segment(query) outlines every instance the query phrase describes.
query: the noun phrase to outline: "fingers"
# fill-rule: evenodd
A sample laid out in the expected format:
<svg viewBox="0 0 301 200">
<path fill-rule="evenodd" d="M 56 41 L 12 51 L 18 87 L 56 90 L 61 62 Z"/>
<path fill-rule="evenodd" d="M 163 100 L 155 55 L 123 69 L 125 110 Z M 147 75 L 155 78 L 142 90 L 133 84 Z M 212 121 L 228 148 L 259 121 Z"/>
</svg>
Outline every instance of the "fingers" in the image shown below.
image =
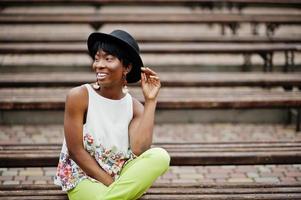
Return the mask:
<svg viewBox="0 0 301 200">
<path fill-rule="evenodd" d="M 154 76 L 150 75 L 149 77 L 152 79 L 160 80 L 158 76 Z"/>
<path fill-rule="evenodd" d="M 142 73 L 141 71 L 141 82 L 143 86 L 146 81 L 146 77 L 145 73 Z"/>
<path fill-rule="evenodd" d="M 141 70 L 142 71 L 141 74 L 141 82 L 143 87 L 146 84 L 151 84 L 155 86 L 159 86 L 159 88 L 161 84 L 160 83 L 160 79 L 157 74 L 157 73 L 150 69 L 151 68 L 146 67 L 142 67 Z"/>
<path fill-rule="evenodd" d="M 142 72 L 143 72 L 150 75 L 156 75 L 158 74 L 149 68 L 147 67 L 141 67 Z"/>
<path fill-rule="evenodd" d="M 154 79 L 156 80 L 160 80 L 156 72 L 155 72 L 149 68 L 147 67 L 143 67 L 141 68 L 143 76 L 145 81 L 154 80 Z"/>
</svg>

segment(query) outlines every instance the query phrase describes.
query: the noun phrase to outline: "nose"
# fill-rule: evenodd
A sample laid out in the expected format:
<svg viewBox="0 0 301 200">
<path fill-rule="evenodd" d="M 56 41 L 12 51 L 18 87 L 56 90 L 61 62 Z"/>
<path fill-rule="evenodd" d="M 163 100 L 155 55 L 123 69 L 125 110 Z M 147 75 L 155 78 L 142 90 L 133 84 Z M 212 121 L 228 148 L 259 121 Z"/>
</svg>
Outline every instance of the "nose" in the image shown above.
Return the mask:
<svg viewBox="0 0 301 200">
<path fill-rule="evenodd" d="M 94 68 L 96 69 L 100 69 L 105 68 L 105 64 L 103 60 L 102 59 L 98 59 L 100 60 L 94 62 Z"/>
</svg>

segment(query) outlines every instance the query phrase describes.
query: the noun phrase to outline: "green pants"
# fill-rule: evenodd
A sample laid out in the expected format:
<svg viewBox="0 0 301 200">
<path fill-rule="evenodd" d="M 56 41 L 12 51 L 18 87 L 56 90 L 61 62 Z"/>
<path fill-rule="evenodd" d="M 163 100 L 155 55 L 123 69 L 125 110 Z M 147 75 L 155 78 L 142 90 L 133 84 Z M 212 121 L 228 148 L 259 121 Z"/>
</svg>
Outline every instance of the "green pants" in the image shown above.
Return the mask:
<svg viewBox="0 0 301 200">
<path fill-rule="evenodd" d="M 103 184 L 98 182 L 94 182 L 88 179 L 82 181 L 74 188 L 68 192 L 68 196 L 70 200 L 130 200 L 137 199 L 142 196 L 145 191 L 150 187 L 157 178 L 168 170 L 169 166 L 170 158 L 168 153 L 164 149 L 160 148 L 153 148 L 148 150 L 135 159 L 127 163 L 122 169 L 120 177 L 113 183 L 108 187 Z"/>
</svg>

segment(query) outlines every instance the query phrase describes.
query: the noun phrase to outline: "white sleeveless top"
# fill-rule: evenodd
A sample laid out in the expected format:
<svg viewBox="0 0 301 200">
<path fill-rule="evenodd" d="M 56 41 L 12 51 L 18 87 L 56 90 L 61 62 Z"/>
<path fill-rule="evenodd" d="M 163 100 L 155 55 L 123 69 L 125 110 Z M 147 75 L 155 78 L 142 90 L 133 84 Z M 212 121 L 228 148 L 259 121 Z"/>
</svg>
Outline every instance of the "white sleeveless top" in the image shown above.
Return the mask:
<svg viewBox="0 0 301 200">
<path fill-rule="evenodd" d="M 89 100 L 86 118 L 86 122 L 83 126 L 83 141 L 84 147 L 97 162 L 112 178 L 116 179 L 119 177 L 122 167 L 126 162 L 135 158 L 135 156 L 130 149 L 129 142 L 129 136 L 128 131 L 129 125 L 133 117 L 133 107 L 131 95 L 127 93 L 121 100 L 114 100 L 103 97 L 96 92 L 91 86 L 90 84 L 85 84 L 88 91 Z M 95 181 L 93 178 L 87 176 L 81 169 L 69 156 L 65 138 L 64 140 L 54 183 L 61 186 L 64 191 L 72 189 L 82 180 L 88 178 Z"/>
</svg>

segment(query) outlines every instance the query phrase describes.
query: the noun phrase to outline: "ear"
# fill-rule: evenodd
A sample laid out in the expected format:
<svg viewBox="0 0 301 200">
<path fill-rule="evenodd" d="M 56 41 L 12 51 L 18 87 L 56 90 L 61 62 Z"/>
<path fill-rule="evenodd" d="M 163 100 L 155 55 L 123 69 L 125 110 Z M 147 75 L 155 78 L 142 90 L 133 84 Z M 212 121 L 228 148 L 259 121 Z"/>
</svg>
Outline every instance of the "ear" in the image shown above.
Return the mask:
<svg viewBox="0 0 301 200">
<path fill-rule="evenodd" d="M 126 68 L 125 66 L 125 71 L 123 71 L 127 74 L 131 71 L 132 67 L 132 64 L 129 64 Z"/>
</svg>

